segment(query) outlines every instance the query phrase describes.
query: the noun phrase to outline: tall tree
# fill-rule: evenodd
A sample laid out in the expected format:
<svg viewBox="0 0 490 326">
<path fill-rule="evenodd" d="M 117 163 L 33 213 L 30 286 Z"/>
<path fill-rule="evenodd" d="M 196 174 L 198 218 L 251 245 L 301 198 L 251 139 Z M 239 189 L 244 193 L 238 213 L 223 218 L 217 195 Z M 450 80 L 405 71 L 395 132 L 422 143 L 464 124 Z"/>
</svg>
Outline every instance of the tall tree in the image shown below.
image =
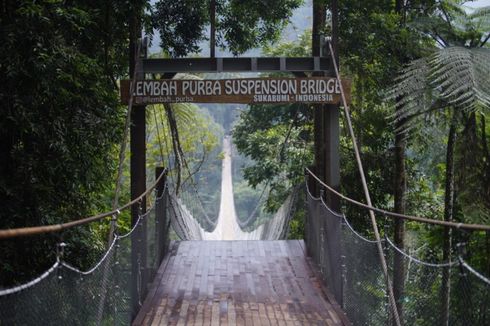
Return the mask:
<svg viewBox="0 0 490 326">
<path fill-rule="evenodd" d="M 406 137 L 402 134 L 396 132 L 394 146 L 394 159 L 395 163 L 394 178 L 394 212 L 401 214 L 406 214 L 406 193 L 407 181 L 405 161 Z M 395 253 L 393 260 L 393 286 L 394 296 L 401 323 L 403 323 L 403 297 L 405 278 L 405 269 L 404 258 L 400 253 Z M 405 247 L 405 221 L 402 219 L 396 219 L 394 222 L 394 244 L 403 251 Z M 400 17 L 399 26 L 403 29 L 406 21 L 405 17 L 404 0 L 395 0 L 395 13 Z M 406 60 L 403 50 L 396 52 L 401 64 Z M 403 125 L 403 121 L 398 121 L 394 128 L 397 129 Z"/>
<path fill-rule="evenodd" d="M 254 0 L 250 1 L 230 0 L 209 1 L 191 0 L 178 1 L 168 0 L 160 0 L 155 5 L 155 9 L 152 16 L 152 23 L 154 28 L 159 31 L 161 38 L 161 47 L 173 57 L 178 57 L 200 51 L 200 42 L 207 39 L 205 32 L 206 28 L 210 23 L 211 16 L 209 6 L 214 5 L 216 9 L 215 17 L 217 38 L 216 42 L 218 46 L 229 49 L 233 54 L 240 54 L 250 49 L 259 47 L 277 40 L 282 29 L 286 26 L 288 19 L 292 14 L 292 10 L 298 7 L 302 0 Z"/>
<path fill-rule="evenodd" d="M 66 222 L 80 216 L 88 215 L 100 208 L 100 194 L 112 187 L 115 164 L 116 145 L 121 139 L 121 122 L 123 117 L 114 80 L 125 73 L 126 65 L 121 63 L 119 49 L 126 47 L 127 33 L 121 31 L 119 24 L 126 13 L 111 2 L 101 10 L 98 3 L 88 3 L 84 1 L 3 1 L 0 10 L 0 42 L 0 99 L 1 103 L 0 144 L 0 229 Z M 60 239 L 55 236 L 46 235 L 2 242 L 0 284 L 4 286 L 30 278 L 51 265 L 55 258 L 55 245 Z M 66 257 L 81 267 L 91 263 L 99 243 L 91 238 L 91 229 L 82 227 L 62 234 L 67 244 Z"/>
<path fill-rule="evenodd" d="M 440 48 L 435 49 L 427 56 L 412 62 L 405 70 L 392 90 L 392 97 L 399 99 L 396 103 L 398 108 L 395 114 L 395 122 L 399 127 L 398 132 L 402 133 L 421 121 L 420 117 L 436 110 L 448 110 L 449 124 L 446 159 L 444 220 L 452 221 L 454 217 L 455 190 L 454 185 L 454 153 L 456 141 L 457 128 L 461 112 L 471 112 L 490 109 L 490 50 L 484 46 L 489 38 L 488 32 L 489 20 L 489 8 L 482 8 L 468 15 L 460 6 L 460 1 L 441 1 L 435 9 L 435 15 L 421 18 L 416 25 L 422 32 L 427 33 L 439 44 Z M 449 268 L 445 268 L 443 272 L 442 289 L 442 316 L 444 325 L 449 324 L 450 277 Z M 443 235 L 443 260 L 451 261 L 452 234 L 450 229 L 446 228 Z"/>
</svg>

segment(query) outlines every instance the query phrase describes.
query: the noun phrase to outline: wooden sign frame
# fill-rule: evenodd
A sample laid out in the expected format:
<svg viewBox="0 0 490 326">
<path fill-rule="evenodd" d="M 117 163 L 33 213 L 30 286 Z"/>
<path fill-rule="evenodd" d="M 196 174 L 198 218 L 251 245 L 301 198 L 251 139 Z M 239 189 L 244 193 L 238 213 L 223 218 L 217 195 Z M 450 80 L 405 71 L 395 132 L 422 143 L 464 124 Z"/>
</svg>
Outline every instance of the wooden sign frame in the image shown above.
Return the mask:
<svg viewBox="0 0 490 326">
<path fill-rule="evenodd" d="M 341 102 L 340 89 L 337 78 L 325 77 L 288 78 L 282 77 L 268 77 L 263 78 L 215 79 L 171 79 L 149 80 L 137 80 L 134 89 L 134 103 L 139 105 L 165 103 L 223 103 L 256 104 L 319 103 L 324 104 L 337 104 Z M 130 100 L 130 80 L 122 80 L 121 85 L 121 102 L 127 104 Z M 343 87 L 347 94 L 350 94 L 350 81 L 342 81 Z"/>
</svg>

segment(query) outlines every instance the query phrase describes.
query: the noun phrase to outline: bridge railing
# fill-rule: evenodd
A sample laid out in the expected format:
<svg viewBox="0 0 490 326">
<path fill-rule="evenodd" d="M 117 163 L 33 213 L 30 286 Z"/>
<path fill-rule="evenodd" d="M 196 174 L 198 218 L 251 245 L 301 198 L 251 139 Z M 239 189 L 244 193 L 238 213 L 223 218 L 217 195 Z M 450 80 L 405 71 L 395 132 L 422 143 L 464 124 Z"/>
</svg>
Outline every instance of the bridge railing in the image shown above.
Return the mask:
<svg viewBox="0 0 490 326">
<path fill-rule="evenodd" d="M 156 182 L 144 195 L 150 198 L 151 205 L 144 214 L 140 214 L 138 219 L 129 232 L 123 234 L 116 233 L 113 241 L 97 263 L 89 270 L 80 270 L 64 259 L 65 243 L 59 243 L 57 250 L 57 259 L 50 268 L 37 278 L 27 283 L 9 288 L 0 288 L 0 325 L 96 325 L 105 324 L 125 325 L 130 324 L 143 302 L 160 265 L 169 247 L 169 221 L 167 211 L 168 190 L 165 177 L 159 177 L 165 171 L 161 168 L 156 171 Z M 119 210 L 113 214 L 114 218 L 118 215 Z M 129 209 L 132 205 L 126 205 L 125 209 Z M 154 195 L 150 194 L 154 187 Z M 137 200 L 133 205 L 139 205 Z"/>
<path fill-rule="evenodd" d="M 347 216 L 331 209 L 327 204 L 322 193 L 317 198 L 306 181 L 307 203 L 306 235 L 305 239 L 309 254 L 316 264 L 326 285 L 353 325 L 393 325 L 394 322 L 387 292 L 387 286 L 378 257 L 376 240 L 362 235 L 353 228 Z M 400 320 L 402 325 L 439 325 L 444 324 L 443 310 L 449 309 L 448 325 L 482 325 L 490 321 L 490 280 L 470 266 L 465 260 L 464 252 L 455 252 L 453 261 L 446 262 L 437 261 L 437 253 L 431 252 L 428 245 L 417 251 L 406 252 L 397 248 L 386 232 L 382 242 L 389 272 L 392 276 L 394 256 L 397 255 L 402 258 L 405 271 L 404 276 L 404 291 L 401 300 Z M 450 290 L 449 307 L 445 307 L 443 301 L 443 285 L 446 279 L 449 284 Z"/>
</svg>

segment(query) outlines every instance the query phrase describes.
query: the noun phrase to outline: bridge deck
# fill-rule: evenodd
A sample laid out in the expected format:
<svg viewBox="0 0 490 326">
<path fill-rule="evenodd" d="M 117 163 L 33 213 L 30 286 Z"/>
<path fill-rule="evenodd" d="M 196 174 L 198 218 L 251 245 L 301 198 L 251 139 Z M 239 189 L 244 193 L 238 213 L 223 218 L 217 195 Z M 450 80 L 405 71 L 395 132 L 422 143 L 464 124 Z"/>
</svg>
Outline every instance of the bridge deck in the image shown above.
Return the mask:
<svg viewBox="0 0 490 326">
<path fill-rule="evenodd" d="M 173 243 L 170 253 L 161 266 L 153 286 L 139 314 L 135 320 L 134 325 L 292 325 L 341 325 L 348 323 L 335 303 L 328 299 L 306 258 L 302 241 L 189 241 Z"/>
</svg>

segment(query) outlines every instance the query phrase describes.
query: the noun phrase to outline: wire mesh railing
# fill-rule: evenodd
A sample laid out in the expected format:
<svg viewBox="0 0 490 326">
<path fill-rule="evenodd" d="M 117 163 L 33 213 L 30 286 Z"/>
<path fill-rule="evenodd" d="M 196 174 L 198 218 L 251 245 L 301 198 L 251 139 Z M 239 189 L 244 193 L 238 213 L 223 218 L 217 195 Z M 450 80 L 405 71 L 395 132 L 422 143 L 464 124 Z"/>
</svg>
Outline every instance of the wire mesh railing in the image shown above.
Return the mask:
<svg viewBox="0 0 490 326">
<path fill-rule="evenodd" d="M 178 198 L 181 205 L 185 207 L 189 212 L 196 220 L 203 229 L 210 232 L 216 227 L 217 222 L 218 218 L 217 214 L 212 215 L 208 214 L 208 210 L 205 206 L 200 195 L 194 180 L 190 176 L 191 180 L 180 188 L 178 196 L 174 198 Z"/>
<path fill-rule="evenodd" d="M 183 203 L 182 199 L 178 196 L 174 194 L 169 194 L 169 216 L 171 224 L 172 229 L 180 240 L 202 240 L 205 231 L 203 227 L 199 224 L 198 220 L 193 214 L 193 210 L 189 209 L 186 204 Z"/>
<path fill-rule="evenodd" d="M 0 325 L 129 325 L 137 312 L 135 308 L 141 306 L 151 283 L 168 248 L 169 242 L 168 234 L 169 226 L 167 208 L 168 190 L 159 188 L 151 206 L 145 214 L 140 214 L 132 229 L 127 234 L 116 234 L 110 246 L 97 263 L 90 270 L 82 271 L 64 260 L 63 254 L 65 243 L 58 244 L 57 261 L 44 273 L 30 282 L 10 288 L 0 288 Z M 140 250 L 135 261 L 132 250 L 137 242 Z M 142 229 L 145 229 L 145 238 L 141 239 Z M 137 280 L 137 284 L 133 285 L 133 279 Z M 135 279 L 132 274 L 137 271 Z M 134 305 L 135 297 L 138 302 Z"/>
<path fill-rule="evenodd" d="M 353 325 L 392 325 L 394 322 L 387 292 L 387 285 L 377 255 L 377 242 L 357 232 L 344 215 L 330 209 L 322 197 L 315 197 L 306 185 L 308 216 L 306 226 L 306 242 L 309 253 L 318 266 L 320 272 L 329 288 Z M 443 310 L 449 309 L 449 325 L 486 325 L 490 319 L 490 280 L 470 266 L 459 253 L 452 262 L 425 261 L 398 248 L 386 234 L 382 241 L 389 272 L 393 274 L 393 263 L 395 254 L 402 258 L 404 269 L 403 292 L 400 314 L 401 323 L 405 325 L 439 325 L 444 324 Z M 448 277 L 449 289 L 449 307 L 443 307 L 443 286 L 445 277 Z"/>
</svg>

